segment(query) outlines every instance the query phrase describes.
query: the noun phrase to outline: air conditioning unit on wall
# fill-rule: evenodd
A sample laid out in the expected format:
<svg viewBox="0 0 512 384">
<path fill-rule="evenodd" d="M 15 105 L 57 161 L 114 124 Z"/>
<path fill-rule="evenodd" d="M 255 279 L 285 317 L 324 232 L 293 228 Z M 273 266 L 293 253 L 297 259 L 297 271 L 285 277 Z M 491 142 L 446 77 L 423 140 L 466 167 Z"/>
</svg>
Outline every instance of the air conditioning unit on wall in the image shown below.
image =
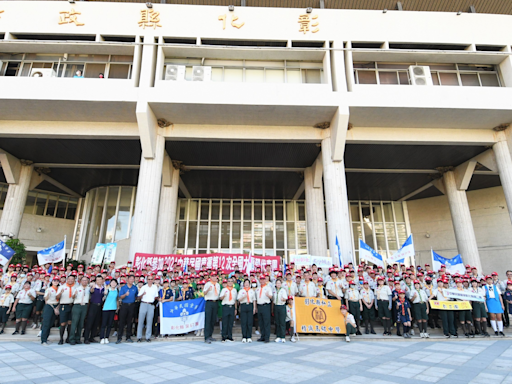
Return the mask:
<svg viewBox="0 0 512 384">
<path fill-rule="evenodd" d="M 32 68 L 31 70 L 30 77 L 56 77 L 56 71 L 50 68 Z"/>
<path fill-rule="evenodd" d="M 192 79 L 194 81 L 201 81 L 205 82 L 207 81 L 211 81 L 212 68 L 209 66 L 193 66 L 193 70 Z"/>
<path fill-rule="evenodd" d="M 166 65 L 165 78 L 165 80 L 180 81 L 186 80 L 185 79 L 185 77 L 186 67 L 181 65 Z"/>
<path fill-rule="evenodd" d="M 429 66 L 409 66 L 409 76 L 411 80 L 411 85 L 424 86 L 432 86 L 433 84 L 432 78 Z"/>
</svg>

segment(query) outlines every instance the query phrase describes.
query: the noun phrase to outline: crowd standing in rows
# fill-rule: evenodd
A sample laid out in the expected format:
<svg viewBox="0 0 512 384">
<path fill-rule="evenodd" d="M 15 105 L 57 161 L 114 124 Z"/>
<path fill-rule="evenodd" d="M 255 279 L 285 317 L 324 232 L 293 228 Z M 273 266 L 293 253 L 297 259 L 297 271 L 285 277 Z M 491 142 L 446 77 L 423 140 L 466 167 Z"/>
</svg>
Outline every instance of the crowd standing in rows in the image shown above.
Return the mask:
<svg viewBox="0 0 512 384">
<path fill-rule="evenodd" d="M 196 336 L 203 336 L 206 344 L 216 341 L 213 335 L 215 323 L 220 322 L 222 342 L 233 342 L 233 326 L 237 318 L 240 322 L 243 343 L 252 343 L 253 328 L 259 342 L 269 343 L 271 334 L 271 323 L 275 324 L 275 342 L 285 342 L 287 334 L 292 342 L 296 341 L 293 319 L 293 301 L 296 296 L 338 300 L 346 326 L 346 340 L 350 341 L 350 334 L 360 335 L 363 325 L 365 334 L 375 334 L 374 325 L 378 319 L 384 328 L 384 335 L 391 335 L 394 327 L 397 336 L 411 337 L 417 327 L 421 338 L 430 338 L 428 328 L 442 328 L 445 338 L 458 337 L 460 333 L 467 337 L 489 337 L 488 324 L 497 336 L 504 336 L 503 329 L 509 325 L 509 314 L 512 309 L 512 271 L 506 271 L 507 280 L 500 280 L 496 272 L 486 276 L 481 275 L 477 269 L 467 265 L 465 274 L 449 274 L 443 264 L 437 273 L 431 270 L 429 265 L 417 268 L 396 264 L 385 269 L 363 263 L 356 268 L 351 264 L 324 271 L 314 265 L 310 268 L 296 268 L 292 262 L 284 273 L 269 266 L 257 268 L 248 275 L 237 271 L 227 274 L 220 270 L 184 271 L 177 265 L 170 269 L 166 264 L 156 273 L 148 263 L 144 271 L 135 271 L 130 264 L 117 269 L 113 261 L 107 270 L 98 267 L 78 265 L 75 271 L 72 263 L 65 267 L 10 264 L 5 273 L 0 269 L 0 335 L 11 317 L 15 322 L 15 334 L 25 334 L 28 322 L 32 322 L 32 328 L 40 328 L 41 343 L 47 345 L 51 327 L 59 327 L 59 344 L 69 343 L 73 345 L 93 342 L 108 343 L 113 328 L 117 343 L 124 341 L 131 343 L 134 334 L 138 342 L 150 342 L 153 337 L 169 337 L 160 333 L 158 303 L 188 300 L 201 297 L 205 299 L 205 328 L 194 332 Z M 448 288 L 481 296 L 484 301 L 472 301 L 472 310 L 437 310 L 430 307 L 429 300 L 452 301 L 445 295 Z"/>
</svg>

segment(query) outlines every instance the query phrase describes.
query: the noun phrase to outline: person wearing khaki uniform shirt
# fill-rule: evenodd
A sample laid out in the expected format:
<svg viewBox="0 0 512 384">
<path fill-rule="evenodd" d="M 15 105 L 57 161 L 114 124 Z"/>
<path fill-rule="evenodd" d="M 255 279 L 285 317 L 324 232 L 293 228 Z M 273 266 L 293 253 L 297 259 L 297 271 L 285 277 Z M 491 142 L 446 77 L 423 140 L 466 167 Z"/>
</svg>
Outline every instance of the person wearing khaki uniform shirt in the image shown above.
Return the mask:
<svg viewBox="0 0 512 384">
<path fill-rule="evenodd" d="M 261 331 L 261 336 L 257 341 L 262 342 L 269 343 L 270 333 L 271 309 L 271 305 L 270 305 L 273 294 L 272 289 L 269 285 L 265 284 L 265 276 L 261 274 L 260 279 L 260 287 L 256 290 L 257 298 L 257 302 L 258 320 Z"/>
<path fill-rule="evenodd" d="M 222 307 L 222 342 L 228 341 L 233 343 L 232 332 L 233 324 L 235 319 L 236 313 L 236 304 L 237 292 L 233 285 L 233 279 L 229 278 L 227 281 L 227 287 L 222 289 L 220 296 Z"/>
<path fill-rule="evenodd" d="M 82 344 L 80 340 L 83 328 L 88 306 L 90 295 L 89 279 L 83 276 L 80 282 L 80 286 L 76 289 L 76 293 L 74 297 L 72 312 L 72 320 L 70 336 L 70 344 L 73 345 L 78 344 Z"/>
<path fill-rule="evenodd" d="M 286 322 L 286 302 L 288 298 L 287 288 L 283 287 L 282 283 L 279 278 L 276 282 L 276 292 L 273 297 L 274 307 L 274 312 L 276 331 L 276 338 L 275 342 L 285 342 Z"/>
</svg>

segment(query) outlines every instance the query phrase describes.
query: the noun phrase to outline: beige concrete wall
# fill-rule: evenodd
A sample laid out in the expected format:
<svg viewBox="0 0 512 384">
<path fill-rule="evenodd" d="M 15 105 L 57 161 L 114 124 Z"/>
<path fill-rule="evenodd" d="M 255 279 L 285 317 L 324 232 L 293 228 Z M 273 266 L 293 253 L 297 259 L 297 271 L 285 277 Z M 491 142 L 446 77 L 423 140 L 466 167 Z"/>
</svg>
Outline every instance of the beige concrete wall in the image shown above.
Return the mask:
<svg viewBox="0 0 512 384">
<path fill-rule="evenodd" d="M 66 250 L 70 249 L 75 224 L 74 220 L 63 219 L 29 214 L 24 213 L 23 216 L 20 229 L 19 238 L 29 251 L 37 251 L 51 246 L 60 242 L 67 236 Z M 36 229 L 40 227 L 42 231 L 39 234 Z M 0 210 L 0 218 L 3 211 Z"/>
<path fill-rule="evenodd" d="M 496 270 L 502 277 L 507 269 L 512 269 L 512 226 L 509 217 L 502 188 L 496 187 L 468 192 L 467 195 L 483 268 L 485 274 Z M 430 247 L 440 254 L 446 257 L 452 257 L 458 253 L 448 203 L 446 196 L 416 200 L 407 202 L 411 227 L 414 238 L 417 265 L 431 264 Z"/>
</svg>

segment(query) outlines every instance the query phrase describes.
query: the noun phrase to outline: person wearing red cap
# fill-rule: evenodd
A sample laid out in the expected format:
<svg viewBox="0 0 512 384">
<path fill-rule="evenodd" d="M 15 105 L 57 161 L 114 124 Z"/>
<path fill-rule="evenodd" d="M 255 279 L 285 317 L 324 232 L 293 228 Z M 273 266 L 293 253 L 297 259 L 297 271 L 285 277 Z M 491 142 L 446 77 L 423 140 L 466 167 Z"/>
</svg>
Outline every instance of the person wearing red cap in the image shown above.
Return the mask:
<svg viewBox="0 0 512 384">
<path fill-rule="evenodd" d="M 503 300 L 498 288 L 494 283 L 493 276 L 488 275 L 485 279 L 487 284 L 484 286 L 486 297 L 486 305 L 488 309 L 490 320 L 491 325 L 494 331 L 496 336 L 505 336 L 503 332 L 503 324 L 502 317 L 504 310 L 504 305 Z"/>
<path fill-rule="evenodd" d="M 471 293 L 481 296 L 484 300 L 484 301 L 472 301 L 472 315 L 474 323 L 475 330 L 477 334 L 480 334 L 485 337 L 490 337 L 487 331 L 487 309 L 485 301 L 485 294 L 485 289 L 479 285 L 478 279 L 472 276 L 471 281 L 471 287 L 467 290 Z"/>
<path fill-rule="evenodd" d="M 14 335 L 18 334 L 21 326 L 21 334 L 24 335 L 26 330 L 28 319 L 30 316 L 32 311 L 33 303 L 37 295 L 33 289 L 31 289 L 31 284 L 27 280 L 23 285 L 23 289 L 19 291 L 17 295 L 12 309 L 16 314 L 16 325 Z"/>
<path fill-rule="evenodd" d="M 349 311 L 354 317 L 356 322 L 357 328 L 356 335 L 361 335 L 360 328 L 360 320 L 361 314 L 363 307 L 360 294 L 357 288 L 357 285 L 355 281 L 351 280 L 349 283 L 349 288 L 345 293 L 346 304 Z"/>
<path fill-rule="evenodd" d="M 345 305 L 341 305 L 340 310 L 343 316 L 345 321 L 346 331 L 346 341 L 350 343 L 350 334 L 356 334 L 357 326 L 356 322 L 353 315 L 352 314 L 348 312 L 347 308 Z"/>
<path fill-rule="evenodd" d="M 411 318 L 412 320 L 411 311 L 411 307 L 410 303 L 406 298 L 406 293 L 402 290 L 398 290 L 398 299 L 396 303 L 398 317 L 397 318 L 397 322 L 403 325 L 404 331 L 403 338 L 411 338 L 409 332 L 411 325 Z"/>
<path fill-rule="evenodd" d="M 237 296 L 237 292 L 233 285 L 233 278 L 229 278 L 227 281 L 227 286 L 221 290 L 220 297 L 221 302 L 222 306 L 222 342 L 233 342 L 232 331 L 233 325 L 237 311 L 236 302 Z"/>
<path fill-rule="evenodd" d="M 76 295 L 75 277 L 70 274 L 67 278 L 66 284 L 60 286 L 57 295 L 57 300 L 59 300 L 59 308 L 60 330 L 60 338 L 59 345 L 62 345 L 64 342 L 63 337 L 67 326 L 67 336 L 66 343 L 69 343 L 69 339 L 71 332 L 71 325 L 72 321 L 71 317 L 74 298 Z"/>
<path fill-rule="evenodd" d="M 458 337 L 455 327 L 454 322 L 454 314 L 452 310 L 439 310 L 442 322 L 443 332 L 446 338 L 450 338 L 452 336 Z M 445 281 L 441 278 L 437 280 L 438 285 L 434 292 L 434 296 L 440 301 L 452 301 L 452 299 L 447 298 L 446 295 Z"/>
<path fill-rule="evenodd" d="M 243 287 L 238 293 L 237 297 L 239 302 L 240 315 L 240 319 L 242 332 L 242 343 L 252 343 L 252 336 L 253 318 L 256 313 L 256 294 L 254 290 L 255 289 L 251 289 L 251 284 L 249 279 L 245 279 L 243 283 Z"/>
<path fill-rule="evenodd" d="M 272 289 L 269 284 L 265 283 L 266 279 L 265 275 L 260 275 L 260 287 L 258 288 L 256 293 L 257 297 L 257 304 L 258 322 L 260 327 L 261 337 L 256 341 L 260 342 L 269 343 L 270 333 L 271 309 L 271 302 L 273 295 Z"/>
<path fill-rule="evenodd" d="M 280 343 L 280 342 L 285 343 L 286 325 L 286 304 L 288 299 L 288 295 L 287 291 L 285 287 L 283 287 L 281 278 L 277 278 L 275 283 L 276 287 L 276 291 L 273 296 L 273 309 L 275 322 L 276 332 L 276 337 L 275 342 Z M 319 278 L 319 284 L 321 284 L 321 278 Z"/>
<path fill-rule="evenodd" d="M 206 283 L 204 288 L 205 302 L 205 318 L 204 339 L 206 344 L 211 344 L 211 342 L 216 340 L 212 337 L 217 315 L 218 303 L 220 292 L 220 286 L 217 281 L 217 273 L 212 271 L 211 276 L 211 280 Z"/>
<path fill-rule="evenodd" d="M 0 297 L 0 334 L 3 334 L 9 315 L 11 312 L 13 304 L 15 300 L 13 295 L 11 292 L 11 286 L 6 284 L 5 290 Z"/>
<path fill-rule="evenodd" d="M 419 280 L 414 280 L 414 290 L 411 292 L 410 299 L 413 308 L 414 318 L 418 323 L 421 338 L 429 338 L 427 327 L 427 323 L 429 310 L 428 303 L 428 296 L 425 290 L 423 289 Z"/>
<path fill-rule="evenodd" d="M 369 282 L 365 280 L 363 283 L 363 287 L 360 291 L 361 300 L 363 309 L 362 313 L 362 317 L 365 325 L 365 334 L 376 334 L 373 328 L 372 321 L 376 320 L 375 319 L 375 310 L 374 306 L 375 302 L 375 297 L 374 293 L 369 286 Z"/>
</svg>

